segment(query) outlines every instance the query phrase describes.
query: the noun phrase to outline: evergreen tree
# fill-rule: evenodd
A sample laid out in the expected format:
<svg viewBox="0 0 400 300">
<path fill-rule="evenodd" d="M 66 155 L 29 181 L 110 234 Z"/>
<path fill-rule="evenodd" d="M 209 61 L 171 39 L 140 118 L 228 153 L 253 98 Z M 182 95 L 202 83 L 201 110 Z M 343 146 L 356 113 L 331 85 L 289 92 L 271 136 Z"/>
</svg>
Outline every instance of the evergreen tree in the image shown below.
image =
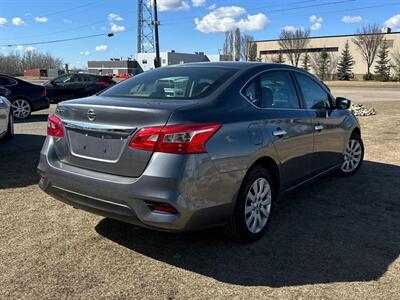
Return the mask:
<svg viewBox="0 0 400 300">
<path fill-rule="evenodd" d="M 310 67 L 310 57 L 308 53 L 306 52 L 302 62 L 302 67 L 305 71 L 309 71 Z"/>
<path fill-rule="evenodd" d="M 380 46 L 377 56 L 378 57 L 377 64 L 375 67 L 375 72 L 377 80 L 386 81 L 390 79 L 390 62 L 389 51 L 388 46 L 386 40 L 383 40 L 382 44 Z"/>
<path fill-rule="evenodd" d="M 285 60 L 282 52 L 281 49 L 278 53 L 278 55 L 274 58 L 271 60 L 275 63 L 277 63 L 281 64 L 285 63 Z"/>
<path fill-rule="evenodd" d="M 340 60 L 338 64 L 337 71 L 337 75 L 339 80 L 349 80 L 353 78 L 353 76 L 352 69 L 355 62 L 350 52 L 348 40 L 345 45 L 345 48 L 342 50 Z"/>
<path fill-rule="evenodd" d="M 326 80 L 327 79 L 328 71 L 328 67 L 330 62 L 330 58 L 328 53 L 327 52 L 326 48 L 323 48 L 321 52 L 319 53 L 317 61 L 317 73 L 318 77 L 322 80 Z"/>
</svg>

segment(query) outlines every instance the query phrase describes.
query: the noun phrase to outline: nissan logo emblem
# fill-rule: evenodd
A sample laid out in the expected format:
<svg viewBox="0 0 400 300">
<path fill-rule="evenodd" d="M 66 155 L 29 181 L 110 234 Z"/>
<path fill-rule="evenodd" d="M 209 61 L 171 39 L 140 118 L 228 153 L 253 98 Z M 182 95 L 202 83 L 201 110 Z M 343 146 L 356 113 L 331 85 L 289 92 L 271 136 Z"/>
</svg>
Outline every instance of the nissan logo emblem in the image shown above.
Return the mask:
<svg viewBox="0 0 400 300">
<path fill-rule="evenodd" d="M 87 116 L 90 121 L 94 121 L 96 117 L 96 115 L 93 109 L 89 109 L 87 113 Z"/>
</svg>

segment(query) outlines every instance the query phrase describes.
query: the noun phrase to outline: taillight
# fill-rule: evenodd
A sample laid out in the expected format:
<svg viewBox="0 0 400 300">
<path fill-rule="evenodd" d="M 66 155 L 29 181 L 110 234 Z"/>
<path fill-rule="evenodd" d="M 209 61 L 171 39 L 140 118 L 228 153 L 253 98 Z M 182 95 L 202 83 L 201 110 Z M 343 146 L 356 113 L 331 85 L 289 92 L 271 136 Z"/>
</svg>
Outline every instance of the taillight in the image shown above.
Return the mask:
<svg viewBox="0 0 400 300">
<path fill-rule="evenodd" d="M 47 131 L 47 135 L 50 136 L 61 138 L 65 137 L 64 136 L 64 132 L 63 125 L 61 119 L 57 116 L 53 114 L 50 114 L 48 117 Z"/>
<path fill-rule="evenodd" d="M 41 95 L 43 96 L 41 97 L 47 97 L 47 90 L 44 88 L 42 91 Z"/>
<path fill-rule="evenodd" d="M 205 144 L 221 126 L 220 124 L 198 124 L 194 125 L 172 125 L 143 128 L 137 132 L 130 142 L 132 148 L 150 151 L 170 153 L 180 153 L 184 154 L 193 153 L 202 153 L 206 152 Z"/>
<path fill-rule="evenodd" d="M 96 84 L 100 86 L 107 87 L 111 84 L 110 83 L 103 81 L 99 81 L 101 82 L 96 82 Z"/>
</svg>

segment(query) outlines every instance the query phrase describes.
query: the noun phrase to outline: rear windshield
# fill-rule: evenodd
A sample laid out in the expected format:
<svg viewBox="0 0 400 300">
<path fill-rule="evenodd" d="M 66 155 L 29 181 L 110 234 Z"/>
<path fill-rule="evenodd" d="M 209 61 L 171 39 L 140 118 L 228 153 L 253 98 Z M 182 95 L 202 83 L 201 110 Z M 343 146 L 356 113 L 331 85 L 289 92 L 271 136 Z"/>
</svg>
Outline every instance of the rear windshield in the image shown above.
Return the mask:
<svg viewBox="0 0 400 300">
<path fill-rule="evenodd" d="M 103 96 L 118 97 L 146 98 L 163 99 L 194 99 L 204 97 L 208 95 L 214 91 L 224 82 L 238 70 L 232 69 L 228 69 L 216 67 L 170 67 L 166 68 L 162 68 L 145 72 L 130 79 L 126 80 L 100 94 Z"/>
</svg>

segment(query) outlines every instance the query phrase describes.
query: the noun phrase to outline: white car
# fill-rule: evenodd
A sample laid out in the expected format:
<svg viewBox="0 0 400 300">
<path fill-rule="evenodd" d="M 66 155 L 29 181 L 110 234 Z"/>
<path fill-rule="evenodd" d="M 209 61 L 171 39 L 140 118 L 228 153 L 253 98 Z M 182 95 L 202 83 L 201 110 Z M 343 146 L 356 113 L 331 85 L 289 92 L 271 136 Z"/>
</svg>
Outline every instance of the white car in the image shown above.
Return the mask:
<svg viewBox="0 0 400 300">
<path fill-rule="evenodd" d="M 4 138 L 9 139 L 13 138 L 14 134 L 14 121 L 11 107 L 11 103 L 5 97 L 3 97 L 7 95 L 7 91 L 4 87 L 0 87 L 0 138 Z"/>
</svg>

